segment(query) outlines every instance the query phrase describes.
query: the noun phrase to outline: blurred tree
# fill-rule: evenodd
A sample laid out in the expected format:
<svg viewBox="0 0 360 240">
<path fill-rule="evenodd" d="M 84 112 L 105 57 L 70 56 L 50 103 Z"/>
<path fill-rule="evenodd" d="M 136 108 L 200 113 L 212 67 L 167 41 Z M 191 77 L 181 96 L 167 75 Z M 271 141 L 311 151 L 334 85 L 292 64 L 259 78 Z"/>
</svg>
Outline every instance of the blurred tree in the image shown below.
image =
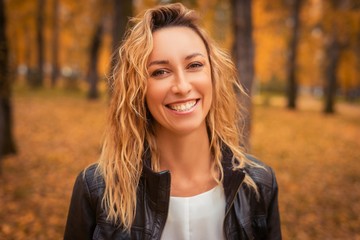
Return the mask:
<svg viewBox="0 0 360 240">
<path fill-rule="evenodd" d="M 359 69 L 357 63 L 360 55 L 356 53 L 359 45 L 360 20 L 359 7 L 355 0 L 334 1 L 316 0 L 305 0 L 303 7 L 304 11 L 301 11 L 301 20 L 302 30 L 301 39 L 299 43 L 298 75 L 301 85 L 309 87 L 311 93 L 321 97 L 324 92 L 324 102 L 323 111 L 334 112 L 335 99 L 336 95 L 351 93 L 355 96 L 360 86 Z"/>
<path fill-rule="evenodd" d="M 87 78 L 89 83 L 90 88 L 89 86 L 88 98 L 90 99 L 94 99 L 98 98 L 99 95 L 97 85 L 99 76 L 98 71 L 98 67 L 99 51 L 101 44 L 101 39 L 103 31 L 103 21 L 100 21 L 100 22 L 94 32 L 91 43 L 90 50 L 90 57 L 88 74 Z"/>
<path fill-rule="evenodd" d="M 53 0 L 52 5 L 52 56 L 52 63 L 51 82 L 51 86 L 54 87 L 56 83 L 59 73 L 58 52 L 59 54 L 59 0 Z"/>
<path fill-rule="evenodd" d="M 113 0 L 113 6 L 114 4 L 113 10 L 114 10 L 113 14 L 112 27 L 112 57 L 110 67 L 110 72 L 109 85 L 108 89 L 110 96 L 112 93 L 112 88 L 113 80 L 112 75 L 117 62 L 119 57 L 118 54 L 118 49 L 121 43 L 123 37 L 125 33 L 129 17 L 133 16 L 133 4 L 132 0 L 122 0 L 124 1 Z"/>
<path fill-rule="evenodd" d="M 0 0 L 0 161 L 4 155 L 16 153 L 16 149 L 12 135 L 12 118 L 11 95 L 11 83 L 8 72 L 9 62 L 8 57 L 9 59 L 8 43 L 6 35 L 6 22 L 4 0 Z M 1 164 L 0 169 L 1 171 Z"/>
<path fill-rule="evenodd" d="M 33 75 L 31 78 L 31 85 L 34 87 L 39 87 L 43 85 L 44 77 L 44 48 L 45 50 L 44 41 L 44 18 L 45 0 L 37 0 L 37 9 L 36 28 L 37 50 L 37 69 L 32 73 Z"/>
<path fill-rule="evenodd" d="M 238 72 L 240 82 L 244 88 L 248 96 L 240 99 L 244 107 L 243 112 L 243 118 L 244 130 L 243 134 L 244 138 L 244 146 L 248 151 L 250 148 L 250 141 L 251 119 L 251 112 L 252 104 L 251 99 L 254 76 L 254 46 L 252 32 L 253 29 L 252 24 L 252 0 L 232 0 L 233 16 L 234 36 L 234 40 L 233 53 L 235 58 L 235 62 Z"/>
<path fill-rule="evenodd" d="M 300 26 L 300 21 L 299 17 L 301 8 L 302 0 L 293 0 L 292 3 L 293 7 L 291 16 L 292 28 L 292 33 L 290 38 L 289 47 L 288 59 L 287 76 L 287 84 L 288 82 L 287 90 L 287 94 L 288 100 L 287 107 L 290 109 L 296 109 L 296 103 L 298 84 L 296 77 L 296 61 L 298 53 L 298 46 Z"/>
<path fill-rule="evenodd" d="M 335 97 L 341 83 L 340 79 L 346 80 L 339 70 L 340 64 L 342 61 L 346 61 L 349 66 L 351 64 L 351 58 L 348 59 L 342 58 L 343 53 L 348 49 L 356 53 L 356 46 L 360 43 L 357 42 L 359 31 L 359 11 L 357 10 L 356 1 L 352 0 L 338 1 L 332 0 L 330 1 L 324 1 L 324 12 L 322 21 L 324 30 L 324 52 L 325 56 L 323 66 L 324 88 L 324 113 L 331 113 L 335 112 Z"/>
<path fill-rule="evenodd" d="M 337 86 L 337 70 L 339 61 L 340 51 L 340 44 L 338 40 L 334 29 L 334 31 L 328 39 L 328 44 L 327 42 L 326 46 L 325 55 L 326 53 L 324 72 L 325 79 L 324 88 L 325 99 L 324 112 L 327 113 L 334 113 L 334 108 L 335 98 Z"/>
<path fill-rule="evenodd" d="M 289 45 L 290 27 L 292 27 L 290 19 L 291 19 L 289 11 L 290 7 L 290 0 L 276 0 L 272 1 L 264 0 L 255 0 L 252 5 L 253 15 L 253 29 L 254 43 L 256 47 L 255 58 L 255 74 L 256 84 L 261 90 L 270 91 L 280 91 L 283 93 L 285 89 L 287 71 L 285 66 L 287 65 L 288 61 L 287 54 L 289 50 Z"/>
<path fill-rule="evenodd" d="M 105 1 L 97 0 L 93 2 L 94 4 L 92 7 L 94 12 L 92 22 L 96 26 L 94 30 L 90 40 L 88 69 L 87 80 L 89 84 L 88 99 L 97 99 L 99 96 L 98 85 L 99 79 L 99 75 L 98 71 L 99 67 L 100 52 L 100 48 L 102 44 L 102 38 L 104 34 L 105 28 L 105 18 L 106 20 L 105 14 L 111 4 L 109 0 Z"/>
</svg>

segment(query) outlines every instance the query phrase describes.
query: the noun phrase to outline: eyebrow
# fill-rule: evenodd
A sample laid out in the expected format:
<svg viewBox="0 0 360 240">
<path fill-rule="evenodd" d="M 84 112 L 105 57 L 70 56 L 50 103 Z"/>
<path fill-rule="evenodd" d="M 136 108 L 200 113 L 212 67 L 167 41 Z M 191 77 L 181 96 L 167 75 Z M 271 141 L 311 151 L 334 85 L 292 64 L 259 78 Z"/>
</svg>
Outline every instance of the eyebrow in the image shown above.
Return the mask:
<svg viewBox="0 0 360 240">
<path fill-rule="evenodd" d="M 156 60 L 151 62 L 148 64 L 148 68 L 149 67 L 153 65 L 164 65 L 169 64 L 169 61 L 167 60 Z M 195 53 L 191 54 L 185 57 L 185 60 L 188 60 L 193 58 L 197 56 L 200 56 L 205 58 L 205 56 L 203 54 L 199 53 Z"/>
<path fill-rule="evenodd" d="M 165 60 L 157 60 L 155 61 L 151 61 L 153 62 L 149 63 L 148 67 L 149 67 L 153 65 L 164 65 L 169 64 L 169 61 Z"/>
<path fill-rule="evenodd" d="M 188 60 L 193 58 L 197 56 L 201 56 L 205 58 L 205 56 L 203 54 L 199 53 L 194 53 L 190 55 L 186 57 L 185 56 L 185 60 Z"/>
</svg>

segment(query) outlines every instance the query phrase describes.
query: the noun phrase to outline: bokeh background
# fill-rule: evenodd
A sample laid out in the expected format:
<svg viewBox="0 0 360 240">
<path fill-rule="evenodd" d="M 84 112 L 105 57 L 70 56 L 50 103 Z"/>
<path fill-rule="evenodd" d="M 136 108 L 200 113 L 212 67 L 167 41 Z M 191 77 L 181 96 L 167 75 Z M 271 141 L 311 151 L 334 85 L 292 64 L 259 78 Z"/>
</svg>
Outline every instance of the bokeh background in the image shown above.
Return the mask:
<svg viewBox="0 0 360 240">
<path fill-rule="evenodd" d="M 239 76 L 251 95 L 249 151 L 276 170 L 280 191 L 279 200 L 283 235 L 284 239 L 360 239 L 360 44 L 360 0 L 354 0 L 188 0 L 184 4 L 199 11 L 205 28 L 220 46 L 233 55 L 240 71 Z M 104 129 L 109 98 L 108 82 L 111 70 L 112 54 L 120 42 L 129 17 L 160 3 L 153 0 L 0 0 L 0 134 L 0 239 L 62 239 L 74 179 L 80 171 L 98 158 Z"/>
</svg>

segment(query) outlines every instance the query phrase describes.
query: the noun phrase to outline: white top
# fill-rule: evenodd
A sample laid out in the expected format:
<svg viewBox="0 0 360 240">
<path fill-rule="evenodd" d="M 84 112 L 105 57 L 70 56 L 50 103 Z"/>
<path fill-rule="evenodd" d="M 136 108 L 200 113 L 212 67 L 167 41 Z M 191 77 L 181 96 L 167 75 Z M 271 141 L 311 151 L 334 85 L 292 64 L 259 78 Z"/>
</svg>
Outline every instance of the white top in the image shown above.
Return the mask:
<svg viewBox="0 0 360 240">
<path fill-rule="evenodd" d="M 161 238 L 163 240 L 221 240 L 225 239 L 223 232 L 223 223 L 225 215 L 225 197 L 224 190 L 221 184 L 208 191 L 192 197 L 170 197 L 169 208 L 167 219 Z"/>
</svg>

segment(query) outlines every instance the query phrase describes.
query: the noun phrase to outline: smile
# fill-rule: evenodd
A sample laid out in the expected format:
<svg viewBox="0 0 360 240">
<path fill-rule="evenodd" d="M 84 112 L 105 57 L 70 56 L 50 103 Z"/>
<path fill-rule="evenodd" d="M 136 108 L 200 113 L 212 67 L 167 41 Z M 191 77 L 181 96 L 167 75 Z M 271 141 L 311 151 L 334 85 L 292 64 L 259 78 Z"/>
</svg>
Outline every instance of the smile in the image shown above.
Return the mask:
<svg viewBox="0 0 360 240">
<path fill-rule="evenodd" d="M 188 111 L 196 105 L 197 101 L 198 100 L 190 100 L 192 101 L 185 102 L 183 103 L 171 104 L 165 105 L 169 108 L 175 111 L 179 112 L 183 112 Z"/>
</svg>

